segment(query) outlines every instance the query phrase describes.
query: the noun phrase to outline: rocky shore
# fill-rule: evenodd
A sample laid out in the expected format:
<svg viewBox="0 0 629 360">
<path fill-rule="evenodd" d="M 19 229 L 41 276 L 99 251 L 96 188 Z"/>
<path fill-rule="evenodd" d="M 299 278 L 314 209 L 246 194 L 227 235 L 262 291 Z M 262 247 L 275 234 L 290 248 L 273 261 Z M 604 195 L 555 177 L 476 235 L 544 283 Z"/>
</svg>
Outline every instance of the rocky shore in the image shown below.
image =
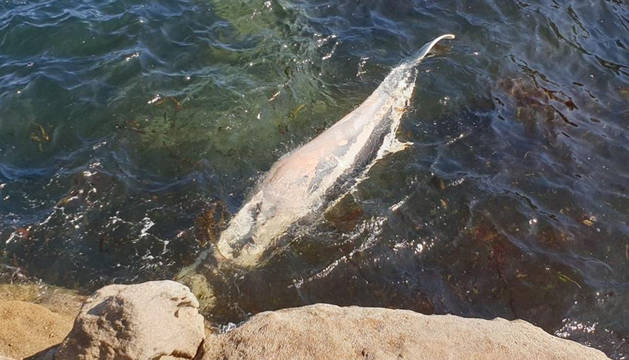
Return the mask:
<svg viewBox="0 0 629 360">
<path fill-rule="evenodd" d="M 321 304 L 261 313 L 236 327 L 220 333 L 208 328 L 198 310 L 198 301 L 186 286 L 172 281 L 157 281 L 133 285 L 113 285 L 102 288 L 88 298 L 60 291 L 44 296 L 24 296 L 28 289 L 23 289 L 19 296 L 0 290 L 0 340 L 0 360 L 11 359 L 49 360 L 90 359 L 212 360 L 295 359 L 502 359 L 608 359 L 602 352 L 571 341 L 555 337 L 524 321 L 468 319 L 450 315 L 424 315 L 410 311 L 378 308 L 344 307 Z"/>
</svg>

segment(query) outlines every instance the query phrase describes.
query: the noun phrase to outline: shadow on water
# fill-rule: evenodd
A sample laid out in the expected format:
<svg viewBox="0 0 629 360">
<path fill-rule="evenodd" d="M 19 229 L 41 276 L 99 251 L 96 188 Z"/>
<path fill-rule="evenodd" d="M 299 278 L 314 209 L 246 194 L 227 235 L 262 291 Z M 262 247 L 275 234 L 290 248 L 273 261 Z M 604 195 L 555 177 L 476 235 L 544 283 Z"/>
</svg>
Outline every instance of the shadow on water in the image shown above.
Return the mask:
<svg viewBox="0 0 629 360">
<path fill-rule="evenodd" d="M 429 2 L 417 0 L 389 2 L 254 0 L 111 1 L 77 3 L 67 1 L 3 2 L 0 7 L 0 263 L 3 282 L 27 278 L 88 291 L 109 283 L 172 277 L 214 241 L 264 172 L 279 157 L 318 134 L 363 101 L 394 65 L 434 36 L 448 31 L 457 34 L 457 41 L 440 48 L 421 65 L 416 93 L 397 137 L 415 143 L 411 149 L 386 158 L 371 169 L 368 180 L 263 266 L 247 272 L 209 261 L 202 272 L 215 289 L 215 307 L 206 315 L 218 323 L 241 320 L 258 311 L 318 302 L 406 308 L 428 313 L 453 313 L 467 316 L 524 318 L 560 336 L 598 347 L 617 360 L 629 354 L 629 224 L 629 105 L 629 9 L 622 1 L 535 1 Z"/>
</svg>

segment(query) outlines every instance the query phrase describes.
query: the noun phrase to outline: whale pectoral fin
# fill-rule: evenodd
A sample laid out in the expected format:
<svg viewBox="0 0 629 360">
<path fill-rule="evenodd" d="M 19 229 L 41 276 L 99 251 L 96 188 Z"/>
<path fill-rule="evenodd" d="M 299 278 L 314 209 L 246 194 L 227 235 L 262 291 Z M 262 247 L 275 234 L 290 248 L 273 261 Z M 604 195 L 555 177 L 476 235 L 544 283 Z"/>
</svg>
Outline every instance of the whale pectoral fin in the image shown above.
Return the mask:
<svg viewBox="0 0 629 360">
<path fill-rule="evenodd" d="M 403 142 L 399 141 L 395 135 L 389 134 L 392 136 L 387 136 L 384 141 L 383 145 L 379 150 L 377 154 L 376 159 L 380 159 L 389 154 L 390 154 L 405 150 L 410 147 L 414 145 L 412 142 Z"/>
<path fill-rule="evenodd" d="M 394 139 L 388 149 L 388 153 L 394 153 L 405 150 L 408 148 L 413 146 L 415 144 L 412 142 L 402 142 L 397 139 Z"/>
</svg>

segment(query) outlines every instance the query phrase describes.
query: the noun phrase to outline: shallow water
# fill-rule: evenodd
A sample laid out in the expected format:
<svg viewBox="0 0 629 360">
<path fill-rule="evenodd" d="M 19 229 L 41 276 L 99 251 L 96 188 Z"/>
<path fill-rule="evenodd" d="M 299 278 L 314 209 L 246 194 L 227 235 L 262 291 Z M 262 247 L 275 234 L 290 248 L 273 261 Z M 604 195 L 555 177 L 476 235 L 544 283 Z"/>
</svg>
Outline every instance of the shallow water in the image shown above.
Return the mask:
<svg viewBox="0 0 629 360">
<path fill-rule="evenodd" d="M 453 313 L 467 316 L 524 318 L 556 334 L 598 347 L 617 360 L 629 355 L 629 33 L 629 7 L 625 1 L 370 1 L 206 0 L 184 1 L 6 1 L 0 3 L 0 265 L 5 282 L 18 278 L 42 279 L 49 283 L 88 291 L 104 284 L 171 277 L 217 237 L 227 218 L 238 210 L 261 175 L 277 158 L 317 135 L 363 101 L 395 65 L 440 33 L 453 32 L 458 40 L 445 43 L 421 65 L 416 93 L 398 138 L 415 143 L 410 149 L 383 159 L 333 217 L 316 225 L 261 269 L 250 272 L 207 273 L 220 279 L 218 306 L 208 317 L 218 322 L 236 321 L 261 310 L 322 301 L 336 303 L 408 308 L 426 313 Z"/>
</svg>

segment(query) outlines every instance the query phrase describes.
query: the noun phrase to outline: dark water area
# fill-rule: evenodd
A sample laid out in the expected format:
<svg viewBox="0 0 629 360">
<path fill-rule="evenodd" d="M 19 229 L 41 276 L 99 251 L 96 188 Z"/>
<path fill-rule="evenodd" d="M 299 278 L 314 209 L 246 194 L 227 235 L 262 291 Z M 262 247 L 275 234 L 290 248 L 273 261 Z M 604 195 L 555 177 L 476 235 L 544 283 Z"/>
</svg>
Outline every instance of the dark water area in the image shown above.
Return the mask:
<svg viewBox="0 0 629 360">
<path fill-rule="evenodd" d="M 0 273 L 2 282 L 31 278 L 88 292 L 105 284 L 171 278 L 217 237 L 228 218 L 240 208 L 259 179 L 279 157 L 316 136 L 363 101 L 394 66 L 426 42 L 443 33 L 455 33 L 458 39 L 444 43 L 420 65 L 417 89 L 398 137 L 415 145 L 379 161 L 352 195 L 333 213 L 260 268 L 247 272 L 206 267 L 207 276 L 218 282 L 217 307 L 206 316 L 218 323 L 240 320 L 259 311 L 316 302 L 405 308 L 428 313 L 451 313 L 465 316 L 522 318 L 560 336 L 600 348 L 615 360 L 629 357 L 629 5 L 626 1 L 430 1 L 280 0 L 22 1 L 6 0 L 0 3 Z"/>
</svg>

